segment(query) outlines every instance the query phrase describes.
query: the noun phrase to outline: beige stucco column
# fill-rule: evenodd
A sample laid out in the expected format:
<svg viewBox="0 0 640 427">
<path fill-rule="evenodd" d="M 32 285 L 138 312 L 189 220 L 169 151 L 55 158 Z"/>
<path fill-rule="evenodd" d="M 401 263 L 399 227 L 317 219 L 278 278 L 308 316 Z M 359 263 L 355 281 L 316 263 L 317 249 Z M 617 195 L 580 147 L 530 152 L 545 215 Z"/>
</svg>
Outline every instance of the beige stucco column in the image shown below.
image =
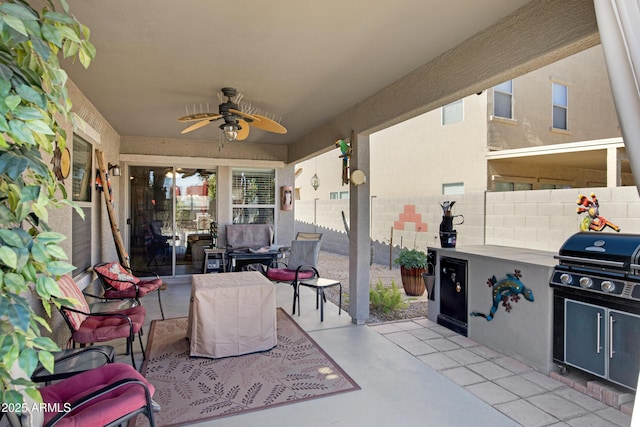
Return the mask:
<svg viewBox="0 0 640 427">
<path fill-rule="evenodd" d="M 369 269 L 370 251 L 370 184 L 366 183 L 357 186 L 350 182 L 350 217 L 349 250 L 349 313 L 354 324 L 364 324 L 369 316 L 369 280 L 370 273 Z M 350 174 L 357 170 L 362 171 L 367 178 L 370 174 L 369 135 L 355 135 L 352 132 L 351 141 L 352 155 L 350 161 Z"/>
<path fill-rule="evenodd" d="M 622 181 L 621 158 L 620 160 L 619 152 L 617 147 L 607 147 L 607 187 L 616 187 L 621 185 Z"/>
</svg>

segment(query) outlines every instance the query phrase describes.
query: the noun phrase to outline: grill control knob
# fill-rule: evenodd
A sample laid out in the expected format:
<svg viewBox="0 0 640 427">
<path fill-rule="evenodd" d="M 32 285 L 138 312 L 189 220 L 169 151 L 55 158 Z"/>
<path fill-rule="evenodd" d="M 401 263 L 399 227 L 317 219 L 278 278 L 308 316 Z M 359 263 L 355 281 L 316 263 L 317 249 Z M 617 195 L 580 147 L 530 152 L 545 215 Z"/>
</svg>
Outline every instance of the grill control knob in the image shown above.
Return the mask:
<svg viewBox="0 0 640 427">
<path fill-rule="evenodd" d="M 611 292 L 615 290 L 615 284 L 611 281 L 604 281 L 601 283 L 601 287 L 604 292 Z"/>
<path fill-rule="evenodd" d="M 561 283 L 565 285 L 568 285 L 572 283 L 572 277 L 570 274 L 564 273 L 562 275 L 561 273 L 560 279 Z"/>
<path fill-rule="evenodd" d="M 593 286 L 593 282 L 591 278 L 587 277 L 581 277 L 579 281 L 580 286 L 583 288 L 590 288 Z"/>
</svg>

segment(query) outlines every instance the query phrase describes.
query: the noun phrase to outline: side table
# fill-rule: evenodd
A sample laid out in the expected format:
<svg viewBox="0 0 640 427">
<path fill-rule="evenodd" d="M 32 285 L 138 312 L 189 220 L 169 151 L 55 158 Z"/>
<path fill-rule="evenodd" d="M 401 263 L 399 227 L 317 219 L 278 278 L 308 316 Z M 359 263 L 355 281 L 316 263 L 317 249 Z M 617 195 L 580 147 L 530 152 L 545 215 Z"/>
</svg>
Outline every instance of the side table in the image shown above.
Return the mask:
<svg viewBox="0 0 640 427">
<path fill-rule="evenodd" d="M 222 248 L 204 248 L 204 255 L 203 273 L 208 273 L 209 271 L 222 272 L 226 272 L 226 249 Z"/>
<path fill-rule="evenodd" d="M 54 372 L 50 373 L 39 363 L 33 373 L 31 379 L 36 383 L 40 382 L 49 383 L 53 381 L 64 379 L 85 371 L 97 368 L 104 365 L 115 362 L 115 350 L 113 346 L 105 345 L 74 349 L 68 349 L 53 353 L 54 357 Z"/>
<path fill-rule="evenodd" d="M 316 309 L 320 308 L 321 322 L 323 321 L 324 313 L 324 302 L 327 300 L 323 289 L 335 286 L 339 286 L 339 315 L 341 314 L 342 296 L 342 286 L 340 281 L 324 278 L 317 277 L 309 279 L 301 280 L 297 286 L 304 286 L 316 289 Z M 294 297 L 294 308 L 295 306 L 295 300 L 297 297 L 298 309 L 298 315 L 300 315 L 300 309 L 299 290 L 295 288 Z"/>
</svg>

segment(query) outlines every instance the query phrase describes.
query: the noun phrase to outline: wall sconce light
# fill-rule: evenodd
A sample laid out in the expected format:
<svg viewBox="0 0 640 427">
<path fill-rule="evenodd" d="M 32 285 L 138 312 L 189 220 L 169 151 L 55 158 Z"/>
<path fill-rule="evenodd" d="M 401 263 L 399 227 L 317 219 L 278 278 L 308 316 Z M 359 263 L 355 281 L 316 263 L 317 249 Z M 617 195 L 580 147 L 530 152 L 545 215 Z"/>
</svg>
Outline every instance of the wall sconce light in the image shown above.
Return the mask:
<svg viewBox="0 0 640 427">
<path fill-rule="evenodd" d="M 319 179 L 317 175 L 318 174 L 314 174 L 311 179 L 310 182 L 315 192 L 318 189 L 319 185 Z"/>
<path fill-rule="evenodd" d="M 361 185 L 366 183 L 366 176 L 363 171 L 359 170 L 354 170 L 351 175 L 351 183 L 355 186 Z"/>
<path fill-rule="evenodd" d="M 113 171 L 112 174 L 112 176 L 121 176 L 121 170 L 119 166 L 120 165 L 108 163 L 108 171 Z"/>
</svg>

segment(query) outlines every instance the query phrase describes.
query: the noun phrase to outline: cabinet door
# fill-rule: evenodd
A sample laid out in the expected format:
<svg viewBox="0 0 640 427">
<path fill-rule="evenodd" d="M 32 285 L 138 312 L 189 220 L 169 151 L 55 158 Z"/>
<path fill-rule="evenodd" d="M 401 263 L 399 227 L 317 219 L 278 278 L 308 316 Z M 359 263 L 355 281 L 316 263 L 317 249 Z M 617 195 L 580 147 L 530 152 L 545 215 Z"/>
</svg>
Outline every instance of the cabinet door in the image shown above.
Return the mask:
<svg viewBox="0 0 640 427">
<path fill-rule="evenodd" d="M 465 325 L 467 324 L 467 309 L 466 284 L 467 262 L 462 260 L 442 257 L 441 264 L 442 271 L 440 277 L 440 313 L 460 322 Z"/>
<path fill-rule="evenodd" d="M 569 364 L 602 377 L 605 376 L 606 352 L 605 347 L 606 343 L 605 308 L 567 299 L 565 303 L 565 361 Z"/>
<path fill-rule="evenodd" d="M 610 380 L 634 389 L 636 389 L 638 380 L 638 376 L 640 369 L 640 316 L 621 312 L 614 310 L 609 310 L 609 314 L 607 318 L 609 325 L 609 338 L 610 350 L 608 355 L 609 359 L 609 376 Z"/>
</svg>

